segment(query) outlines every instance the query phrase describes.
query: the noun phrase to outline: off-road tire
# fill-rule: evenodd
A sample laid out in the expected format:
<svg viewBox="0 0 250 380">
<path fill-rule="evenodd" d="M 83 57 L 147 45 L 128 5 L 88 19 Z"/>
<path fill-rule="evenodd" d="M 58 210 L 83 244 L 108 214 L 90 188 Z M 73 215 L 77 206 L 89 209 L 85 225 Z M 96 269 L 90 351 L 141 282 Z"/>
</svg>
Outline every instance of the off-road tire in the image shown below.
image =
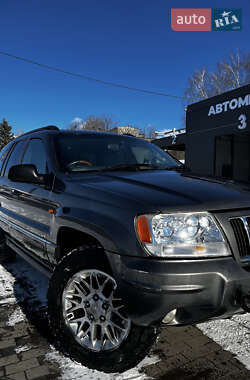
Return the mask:
<svg viewBox="0 0 250 380">
<path fill-rule="evenodd" d="M 59 341 L 60 347 L 65 354 L 74 360 L 89 368 L 94 369 L 108 373 L 123 372 L 135 366 L 148 354 L 158 335 L 159 330 L 153 327 L 145 327 L 137 326 L 132 323 L 128 335 L 118 348 L 108 351 L 94 352 L 85 348 L 77 342 L 74 336 L 67 326 L 63 317 L 62 304 L 62 295 L 65 287 L 74 274 L 87 269 L 95 269 L 106 273 L 112 276 L 112 274 L 107 260 L 103 260 L 105 253 L 102 249 L 94 247 L 86 247 L 85 246 L 74 250 L 62 259 L 56 267 L 49 282 L 47 297 L 48 301 L 47 308 L 49 321 L 52 332 L 57 342 Z"/>
</svg>

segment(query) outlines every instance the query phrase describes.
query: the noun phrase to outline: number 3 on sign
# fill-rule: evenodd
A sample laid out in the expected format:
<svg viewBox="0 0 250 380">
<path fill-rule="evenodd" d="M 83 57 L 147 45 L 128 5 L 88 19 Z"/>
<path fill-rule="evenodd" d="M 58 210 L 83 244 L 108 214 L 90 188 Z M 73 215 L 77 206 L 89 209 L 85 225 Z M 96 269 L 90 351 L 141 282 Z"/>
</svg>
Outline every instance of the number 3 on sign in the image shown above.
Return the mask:
<svg viewBox="0 0 250 380">
<path fill-rule="evenodd" d="M 239 126 L 238 124 L 238 129 L 245 129 L 247 125 L 246 119 L 247 121 L 246 115 L 242 114 L 241 114 L 238 119 L 240 122 Z"/>
</svg>

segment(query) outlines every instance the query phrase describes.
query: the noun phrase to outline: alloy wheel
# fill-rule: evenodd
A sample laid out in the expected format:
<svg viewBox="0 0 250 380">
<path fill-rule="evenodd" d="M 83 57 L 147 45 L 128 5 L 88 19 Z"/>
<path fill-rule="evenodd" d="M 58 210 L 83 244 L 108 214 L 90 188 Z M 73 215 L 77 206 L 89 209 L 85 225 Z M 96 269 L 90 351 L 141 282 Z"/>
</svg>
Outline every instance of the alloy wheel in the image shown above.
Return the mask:
<svg viewBox="0 0 250 380">
<path fill-rule="evenodd" d="M 79 344 L 85 348 L 92 351 L 99 352 L 117 349 L 127 337 L 131 327 L 131 321 L 126 315 L 125 308 L 121 298 L 116 297 L 116 293 L 117 285 L 115 279 L 106 273 L 98 270 L 84 270 L 75 274 L 68 282 L 63 292 L 62 297 L 63 316 L 67 326 Z"/>
</svg>

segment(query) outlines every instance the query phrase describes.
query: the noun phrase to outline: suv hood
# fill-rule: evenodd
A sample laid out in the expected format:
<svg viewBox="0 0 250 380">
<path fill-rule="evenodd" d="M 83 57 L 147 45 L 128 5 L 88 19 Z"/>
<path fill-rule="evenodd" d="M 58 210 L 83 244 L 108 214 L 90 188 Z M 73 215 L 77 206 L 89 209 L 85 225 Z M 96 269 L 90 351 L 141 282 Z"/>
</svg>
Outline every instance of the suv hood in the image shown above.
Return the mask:
<svg viewBox="0 0 250 380">
<path fill-rule="evenodd" d="M 200 178 L 187 174 L 179 173 L 174 171 L 154 170 L 144 170 L 146 171 L 127 172 L 127 171 L 96 173 L 85 175 L 80 175 L 74 178 L 73 182 L 80 182 L 81 187 L 88 188 L 91 199 L 98 197 L 98 201 L 112 199 L 113 204 L 122 199 L 125 202 L 124 207 L 129 206 L 129 201 L 141 204 L 147 209 L 154 209 L 164 211 L 165 208 L 175 210 L 205 210 L 222 210 L 238 208 L 250 208 L 250 186 L 237 184 L 227 181 L 219 181 L 206 178 Z"/>
</svg>

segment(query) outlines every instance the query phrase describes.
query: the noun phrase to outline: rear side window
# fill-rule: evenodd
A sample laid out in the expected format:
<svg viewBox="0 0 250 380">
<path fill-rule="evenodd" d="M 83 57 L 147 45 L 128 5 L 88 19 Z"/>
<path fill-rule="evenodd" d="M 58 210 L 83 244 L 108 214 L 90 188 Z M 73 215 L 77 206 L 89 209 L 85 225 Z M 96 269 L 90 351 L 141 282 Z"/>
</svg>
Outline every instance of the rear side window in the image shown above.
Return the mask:
<svg viewBox="0 0 250 380">
<path fill-rule="evenodd" d="M 0 155 L 0 172 L 2 172 L 3 164 L 4 163 L 7 156 L 12 146 L 12 143 L 11 145 L 7 145 L 1 150 Z"/>
<path fill-rule="evenodd" d="M 25 143 L 23 139 L 22 141 L 18 141 L 14 146 L 12 150 L 8 159 L 7 165 L 6 165 L 4 174 L 7 178 L 9 171 L 9 169 L 13 166 L 19 164 L 20 164 L 22 155 L 24 150 Z"/>
<path fill-rule="evenodd" d="M 31 139 L 23 157 L 22 164 L 32 164 L 36 166 L 38 174 L 46 174 L 47 170 L 47 164 L 45 147 L 43 142 L 41 139 L 35 138 L 37 139 Z"/>
</svg>

